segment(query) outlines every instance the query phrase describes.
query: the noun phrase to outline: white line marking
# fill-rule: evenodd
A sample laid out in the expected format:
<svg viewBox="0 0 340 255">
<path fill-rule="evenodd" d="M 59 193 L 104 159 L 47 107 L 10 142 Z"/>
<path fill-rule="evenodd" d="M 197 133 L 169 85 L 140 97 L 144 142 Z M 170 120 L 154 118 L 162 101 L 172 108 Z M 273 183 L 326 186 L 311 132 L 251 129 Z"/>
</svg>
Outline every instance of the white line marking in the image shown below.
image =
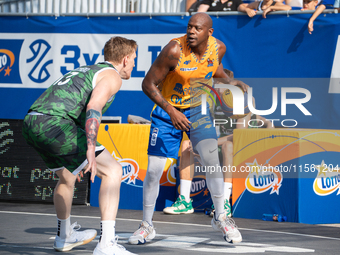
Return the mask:
<svg viewBox="0 0 340 255">
<path fill-rule="evenodd" d="M 38 249 L 43 249 L 54 250 L 54 248 L 52 247 L 43 247 L 31 246 L 27 246 L 13 245 L 3 244 L 1 245 L 0 246 L 0 247 L 4 247 L 17 248 L 23 248 Z"/>
<path fill-rule="evenodd" d="M 6 245 L 8 244 L 4 245 L 2 245 L 4 244 L 0 245 L 0 247 L 11 248 L 16 248 L 33 249 L 50 250 L 54 250 L 54 248 L 52 247 L 45 247 L 29 246 L 12 245 Z M 82 254 L 93 254 L 93 251 L 92 251 L 80 250 L 82 251 L 78 251 Z M 28 254 L 30 253 L 26 253 L 24 254 Z M 17 254 L 19 253 L 14 253 Z M 26 252 L 28 252 L 27 250 Z"/>
<path fill-rule="evenodd" d="M 234 246 L 236 247 L 221 248 L 217 248 L 213 249 L 208 247 L 206 249 L 205 247 L 199 248 L 189 248 L 186 250 L 192 251 L 199 252 L 216 253 L 229 253 L 233 254 L 238 253 L 246 253 L 250 254 L 257 253 L 264 253 L 267 251 L 281 252 L 294 253 L 311 252 L 315 252 L 315 250 L 298 248 L 293 247 L 279 246 L 275 246 L 262 248 L 258 247 L 250 247 Z"/>
<path fill-rule="evenodd" d="M 320 236 L 304 234 L 295 233 L 287 232 L 278 231 L 264 230 L 251 229 L 243 228 L 238 228 L 241 230 L 252 231 L 263 232 L 270 233 L 283 234 L 292 235 L 308 237 L 324 239 L 336 240 L 340 240 L 340 238 L 336 238 L 330 237 Z"/>
<path fill-rule="evenodd" d="M 245 228 L 239 228 L 240 230 L 251 231 L 260 232 L 271 233 L 280 234 L 291 235 L 309 237 L 323 239 L 336 240 L 340 241 L 340 238 L 337 238 L 322 236 L 303 234 L 287 232 L 278 231 L 266 230 L 251 229 Z M 162 221 L 152 221 L 155 223 L 159 224 L 180 225 L 191 226 L 202 227 L 206 227 L 211 228 L 211 225 L 207 225 L 190 223 L 169 222 Z M 0 213 L 18 214 L 27 215 L 32 215 L 51 216 L 56 217 L 56 214 L 37 213 L 25 212 L 5 211 L 0 211 Z M 99 219 L 102 217 L 96 216 L 90 216 L 70 215 L 73 217 L 83 218 L 94 219 Z M 116 220 L 127 221 L 132 221 L 141 222 L 141 220 L 139 219 L 116 218 Z"/>
<path fill-rule="evenodd" d="M 170 237 L 167 237 L 159 241 L 154 242 L 148 245 L 149 246 L 163 247 L 170 248 L 176 247 L 176 249 L 189 249 L 190 251 L 190 247 L 202 242 L 209 240 L 209 238 L 202 238 L 186 236 L 174 236 Z"/>
<path fill-rule="evenodd" d="M 315 250 L 314 249 L 310 249 L 294 247 L 282 246 L 278 246 L 270 244 L 254 243 L 245 242 L 241 242 L 241 243 L 234 244 L 233 243 L 234 247 L 229 247 L 228 250 L 224 249 L 223 252 L 228 253 L 260 253 L 268 251 L 285 252 L 293 253 L 308 252 L 315 252 Z M 222 247 L 226 245 L 226 242 L 222 241 L 212 241 L 208 243 L 208 244 L 219 247 Z"/>
<path fill-rule="evenodd" d="M 147 246 L 171 248 L 176 247 L 176 249 L 183 249 L 188 251 L 203 252 L 207 252 L 208 254 L 217 253 L 251 253 L 249 254 L 258 253 L 263 253 L 267 251 L 282 252 L 290 253 L 315 252 L 315 250 L 295 247 L 281 246 L 277 246 L 272 244 L 268 244 L 254 243 L 245 242 L 234 244 L 229 244 L 224 241 L 213 241 L 202 243 L 210 239 L 208 238 L 198 238 L 190 236 L 158 235 L 157 233 L 156 238 L 163 237 L 165 238 L 161 240 L 155 240 Z M 132 234 L 128 233 L 119 233 L 119 243 L 124 244 L 128 243 L 127 238 Z M 199 244 L 204 245 L 208 247 L 194 247 Z M 126 240 L 120 240 L 126 238 Z"/>
</svg>

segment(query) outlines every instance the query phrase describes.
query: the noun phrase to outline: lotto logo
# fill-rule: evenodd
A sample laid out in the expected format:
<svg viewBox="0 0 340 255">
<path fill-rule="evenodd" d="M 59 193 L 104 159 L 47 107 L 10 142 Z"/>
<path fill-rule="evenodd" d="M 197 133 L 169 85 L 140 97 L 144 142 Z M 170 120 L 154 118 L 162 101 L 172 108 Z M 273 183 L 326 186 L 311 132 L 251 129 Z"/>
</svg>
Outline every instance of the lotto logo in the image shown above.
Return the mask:
<svg viewBox="0 0 340 255">
<path fill-rule="evenodd" d="M 0 83 L 21 83 L 21 80 L 19 72 L 19 57 L 21 48 L 23 41 L 24 40 L 0 40 Z"/>
</svg>

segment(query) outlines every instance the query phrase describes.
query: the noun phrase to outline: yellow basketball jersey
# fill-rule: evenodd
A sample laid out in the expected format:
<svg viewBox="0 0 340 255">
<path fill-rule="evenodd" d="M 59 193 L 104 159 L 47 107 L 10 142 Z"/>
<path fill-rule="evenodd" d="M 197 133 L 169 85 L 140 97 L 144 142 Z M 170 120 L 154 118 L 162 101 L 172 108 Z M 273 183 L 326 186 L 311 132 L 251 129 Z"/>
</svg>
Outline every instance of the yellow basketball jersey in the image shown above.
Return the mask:
<svg viewBox="0 0 340 255">
<path fill-rule="evenodd" d="M 176 41 L 180 46 L 181 52 L 177 67 L 166 76 L 162 83 L 162 95 L 169 103 L 175 107 L 182 109 L 190 107 L 201 105 L 200 99 L 201 99 L 200 95 L 204 93 L 204 90 L 209 91 L 211 90 L 202 84 L 206 84 L 212 87 L 212 79 L 219 65 L 218 52 L 218 47 L 215 37 L 210 36 L 208 40 L 208 45 L 205 53 L 201 60 L 199 61 L 188 45 L 187 40 L 186 34 L 185 36 L 171 40 Z"/>
</svg>

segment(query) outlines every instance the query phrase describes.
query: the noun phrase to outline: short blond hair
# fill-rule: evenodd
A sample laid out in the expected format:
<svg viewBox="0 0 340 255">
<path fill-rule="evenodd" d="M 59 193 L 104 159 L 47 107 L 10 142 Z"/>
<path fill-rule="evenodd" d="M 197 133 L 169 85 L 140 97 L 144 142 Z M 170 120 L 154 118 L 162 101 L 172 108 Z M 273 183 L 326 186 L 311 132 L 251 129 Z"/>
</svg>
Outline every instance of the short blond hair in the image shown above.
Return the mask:
<svg viewBox="0 0 340 255">
<path fill-rule="evenodd" d="M 104 50 L 104 60 L 106 61 L 110 61 L 116 63 L 120 63 L 123 59 L 125 56 L 130 55 L 137 49 L 137 45 L 136 41 L 122 37 L 112 37 L 105 43 Z"/>
</svg>

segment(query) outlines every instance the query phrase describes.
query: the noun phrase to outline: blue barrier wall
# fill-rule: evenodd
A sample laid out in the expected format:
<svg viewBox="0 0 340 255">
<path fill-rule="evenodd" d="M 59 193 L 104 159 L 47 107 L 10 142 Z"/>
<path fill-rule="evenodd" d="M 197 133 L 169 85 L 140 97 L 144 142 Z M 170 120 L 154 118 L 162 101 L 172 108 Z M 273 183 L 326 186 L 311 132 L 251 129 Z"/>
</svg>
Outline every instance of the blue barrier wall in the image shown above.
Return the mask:
<svg viewBox="0 0 340 255">
<path fill-rule="evenodd" d="M 22 119 L 30 106 L 39 95 L 62 74 L 81 65 L 94 63 L 103 60 L 102 50 L 104 42 L 111 36 L 120 35 L 136 40 L 139 45 L 136 66 L 129 81 L 124 81 L 123 86 L 106 115 L 123 117 L 123 122 L 127 122 L 127 115 L 132 114 L 148 118 L 153 104 L 141 91 L 141 81 L 161 49 L 171 39 L 185 33 L 189 16 L 155 16 L 151 18 L 142 16 L 78 17 L 32 17 L 0 16 L 0 29 L 0 67 L 0 119 Z M 278 108 L 266 118 L 279 119 L 276 123 L 279 127 L 282 120 L 293 119 L 298 123 L 297 127 L 308 128 L 339 129 L 340 110 L 336 103 L 340 101 L 340 84 L 335 82 L 330 89 L 332 71 L 334 79 L 340 70 L 336 70 L 336 48 L 340 31 L 340 14 L 321 14 L 315 22 L 313 35 L 308 34 L 307 24 L 310 14 L 270 15 L 265 19 L 258 15 L 251 19 L 247 15 L 224 16 L 212 16 L 215 37 L 226 43 L 227 49 L 223 62 L 224 67 L 233 70 L 236 77 L 243 80 L 251 86 L 256 100 L 256 108 L 262 110 L 269 109 L 272 102 L 272 87 L 278 87 Z M 303 105 L 312 115 L 307 117 L 295 105 L 288 105 L 286 116 L 281 113 L 281 87 L 298 87 L 307 89 L 311 94 L 311 99 Z M 288 98 L 300 98 L 306 96 L 300 93 L 289 93 Z"/>
</svg>

